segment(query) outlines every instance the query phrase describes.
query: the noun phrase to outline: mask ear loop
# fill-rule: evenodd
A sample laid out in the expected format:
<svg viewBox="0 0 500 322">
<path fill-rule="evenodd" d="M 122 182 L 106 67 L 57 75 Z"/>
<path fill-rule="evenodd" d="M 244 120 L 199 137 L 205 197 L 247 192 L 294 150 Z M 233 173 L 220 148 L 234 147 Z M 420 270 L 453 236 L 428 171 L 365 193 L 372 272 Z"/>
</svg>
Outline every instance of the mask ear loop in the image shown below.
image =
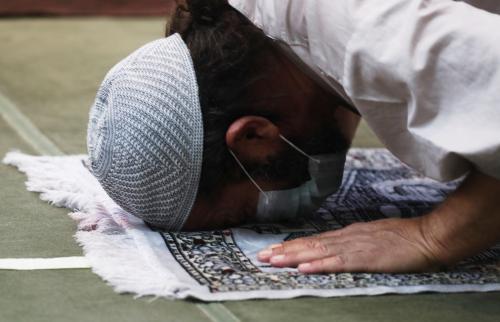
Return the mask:
<svg viewBox="0 0 500 322">
<path fill-rule="evenodd" d="M 291 146 L 300 153 L 306 157 L 317 163 L 320 163 L 320 160 L 314 158 L 306 153 L 301 149 L 294 144 L 283 136 L 284 135 L 279 134 L 280 138 L 290 145 Z"/>
<path fill-rule="evenodd" d="M 257 188 L 265 197 L 267 203 L 269 200 L 269 198 L 267 194 L 257 183 L 252 177 L 240 161 L 235 154 L 231 149 L 228 149 L 230 153 L 234 158 L 240 167 L 246 175 Z"/>
</svg>

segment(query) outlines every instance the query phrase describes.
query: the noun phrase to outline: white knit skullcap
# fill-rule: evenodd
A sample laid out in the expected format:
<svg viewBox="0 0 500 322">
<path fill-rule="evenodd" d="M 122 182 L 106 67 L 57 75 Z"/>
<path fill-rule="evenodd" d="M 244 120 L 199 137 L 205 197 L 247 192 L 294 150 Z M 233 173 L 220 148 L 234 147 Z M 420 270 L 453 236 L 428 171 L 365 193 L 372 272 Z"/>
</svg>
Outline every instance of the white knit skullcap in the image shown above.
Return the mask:
<svg viewBox="0 0 500 322">
<path fill-rule="evenodd" d="M 151 224 L 170 230 L 180 230 L 192 209 L 197 193 L 202 164 L 203 144 L 203 124 L 195 72 L 188 48 L 179 35 L 175 34 L 167 38 L 154 41 L 137 50 L 119 63 L 107 74 L 99 90 L 90 114 L 87 141 L 91 171 L 111 198 L 125 210 Z"/>
</svg>

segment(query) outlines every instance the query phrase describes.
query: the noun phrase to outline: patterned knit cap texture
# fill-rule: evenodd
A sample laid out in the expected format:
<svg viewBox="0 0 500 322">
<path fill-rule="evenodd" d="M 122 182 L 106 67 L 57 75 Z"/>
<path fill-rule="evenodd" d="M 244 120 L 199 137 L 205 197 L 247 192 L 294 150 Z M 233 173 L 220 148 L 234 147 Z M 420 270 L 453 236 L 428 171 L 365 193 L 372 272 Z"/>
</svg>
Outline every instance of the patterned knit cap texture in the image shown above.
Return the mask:
<svg viewBox="0 0 500 322">
<path fill-rule="evenodd" d="M 87 141 L 90 169 L 110 197 L 125 210 L 151 224 L 172 231 L 181 230 L 193 206 L 197 193 L 202 164 L 203 144 L 203 125 L 196 78 L 192 61 L 186 45 L 177 33 L 167 38 L 154 41 L 137 50 L 119 63 L 108 72 L 98 92 L 90 113 Z"/>
</svg>

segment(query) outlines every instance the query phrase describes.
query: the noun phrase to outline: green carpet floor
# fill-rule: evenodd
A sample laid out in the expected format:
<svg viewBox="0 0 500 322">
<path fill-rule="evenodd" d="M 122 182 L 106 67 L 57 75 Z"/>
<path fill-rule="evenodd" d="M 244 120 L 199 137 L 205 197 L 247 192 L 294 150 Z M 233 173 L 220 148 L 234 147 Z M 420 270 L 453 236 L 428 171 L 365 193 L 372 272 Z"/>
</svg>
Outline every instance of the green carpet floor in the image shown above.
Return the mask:
<svg viewBox="0 0 500 322">
<path fill-rule="evenodd" d="M 391 295 L 385 296 L 324 299 L 307 298 L 278 301 L 248 301 L 206 305 L 196 302 L 143 299 L 135 299 L 129 295 L 119 295 L 89 270 L 55 270 L 30 272 L 0 271 L 0 322 L 46 321 L 54 322 L 107 321 L 256 321 L 374 321 L 500 321 L 500 293 L 474 294 L 424 294 L 407 296 Z M 108 69 L 129 52 L 150 40 L 162 37 L 165 22 L 160 19 L 116 19 L 98 18 L 86 19 L 75 18 L 71 19 L 0 19 L 0 95 L 6 98 L 61 151 L 68 154 L 85 153 L 85 135 L 89 109 L 98 86 Z M 80 256 L 82 251 L 72 238 L 75 228 L 74 222 L 66 216 L 67 210 L 53 207 L 39 200 L 37 194 L 26 192 L 24 185 L 24 176 L 12 168 L 0 165 L 0 258 Z M 25 138 L 24 130 L 0 118 L 0 156 L 13 148 L 32 153 L 37 153 L 36 143 L 31 145 Z M 363 124 L 354 144 L 361 147 L 381 146 L 373 135 Z"/>
</svg>

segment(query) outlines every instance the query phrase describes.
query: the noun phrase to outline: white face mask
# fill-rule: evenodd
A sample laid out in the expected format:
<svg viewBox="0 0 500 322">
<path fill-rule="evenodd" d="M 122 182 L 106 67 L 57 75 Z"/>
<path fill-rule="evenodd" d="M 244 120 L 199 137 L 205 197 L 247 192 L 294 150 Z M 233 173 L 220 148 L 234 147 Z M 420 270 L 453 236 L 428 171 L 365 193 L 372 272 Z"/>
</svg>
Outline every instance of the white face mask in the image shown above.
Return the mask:
<svg viewBox="0 0 500 322">
<path fill-rule="evenodd" d="M 286 190 L 270 191 L 263 191 L 231 150 L 230 152 L 236 160 L 239 165 L 252 182 L 260 191 L 257 209 L 256 219 L 260 222 L 265 222 L 288 221 L 295 219 L 312 215 L 319 208 L 326 198 L 337 191 L 341 186 L 347 151 L 343 151 L 338 153 L 310 156 L 281 135 L 279 136 L 293 148 L 305 156 L 309 159 L 309 172 L 310 180 L 298 187 Z"/>
</svg>

